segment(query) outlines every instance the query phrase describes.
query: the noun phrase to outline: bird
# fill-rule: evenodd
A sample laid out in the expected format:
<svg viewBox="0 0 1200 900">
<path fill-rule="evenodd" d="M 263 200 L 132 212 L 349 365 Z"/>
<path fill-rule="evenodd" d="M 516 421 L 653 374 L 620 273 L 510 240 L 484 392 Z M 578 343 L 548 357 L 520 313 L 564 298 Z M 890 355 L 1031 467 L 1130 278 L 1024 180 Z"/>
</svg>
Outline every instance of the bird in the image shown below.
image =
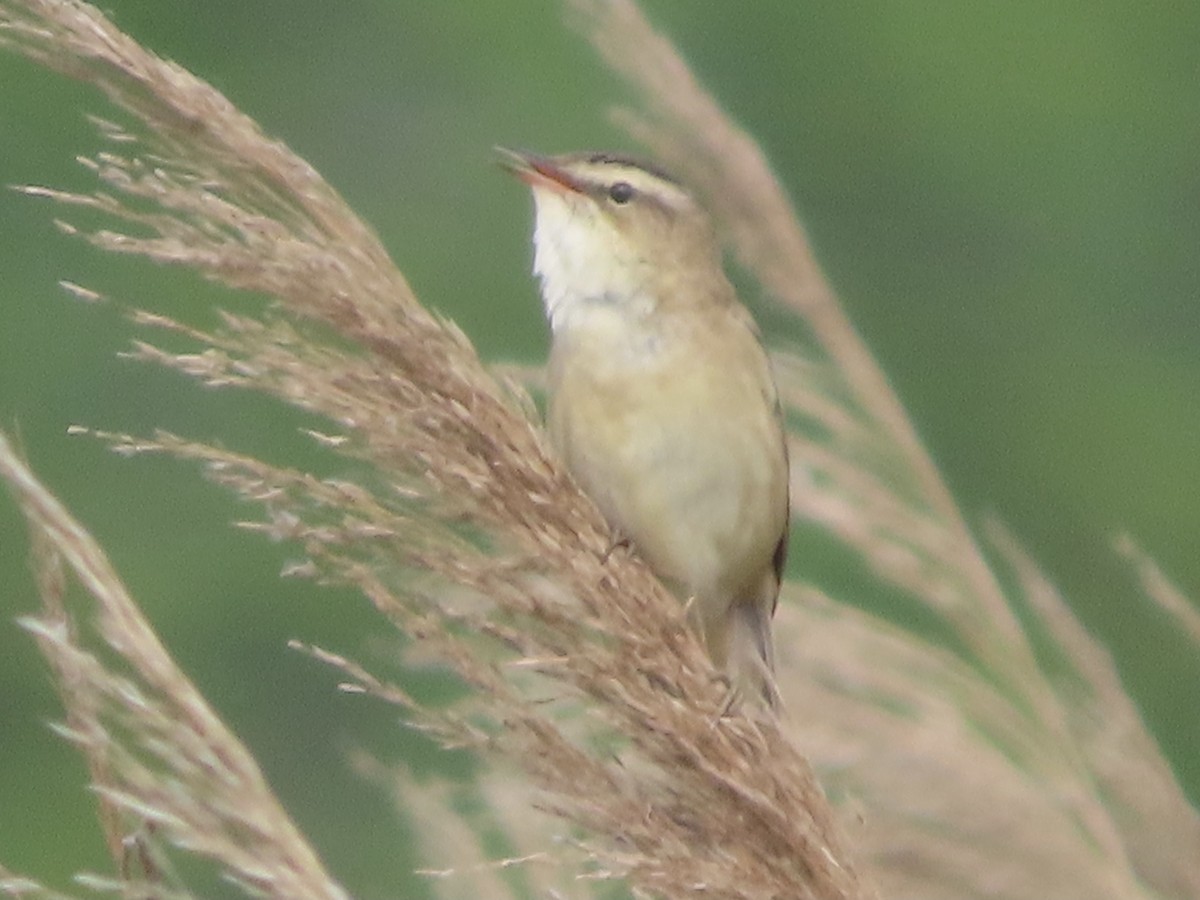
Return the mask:
<svg viewBox="0 0 1200 900">
<path fill-rule="evenodd" d="M 781 409 L 769 359 L 754 321 L 724 271 L 718 238 L 707 211 L 678 180 L 653 163 L 618 153 L 586 152 L 547 156 L 496 147 L 502 166 L 531 188 L 535 207 L 534 266 L 551 335 L 546 421 L 552 448 L 613 529 L 684 604 L 716 669 L 725 675 L 738 702 L 749 697 L 778 710 L 771 623 L 778 599 L 789 536 L 788 454 Z"/>
</svg>

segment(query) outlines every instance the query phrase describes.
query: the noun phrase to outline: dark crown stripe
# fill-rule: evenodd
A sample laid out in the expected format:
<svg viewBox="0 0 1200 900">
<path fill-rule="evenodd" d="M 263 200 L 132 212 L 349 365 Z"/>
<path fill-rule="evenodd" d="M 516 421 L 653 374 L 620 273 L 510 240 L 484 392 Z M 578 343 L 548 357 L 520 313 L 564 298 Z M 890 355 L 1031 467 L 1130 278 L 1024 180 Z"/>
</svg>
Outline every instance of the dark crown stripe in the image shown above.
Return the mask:
<svg viewBox="0 0 1200 900">
<path fill-rule="evenodd" d="M 581 155 L 580 159 L 593 164 L 623 166 L 639 169 L 674 185 L 682 188 L 681 182 L 673 175 L 652 162 L 644 159 L 628 155 L 606 152 L 594 152 Z"/>
</svg>

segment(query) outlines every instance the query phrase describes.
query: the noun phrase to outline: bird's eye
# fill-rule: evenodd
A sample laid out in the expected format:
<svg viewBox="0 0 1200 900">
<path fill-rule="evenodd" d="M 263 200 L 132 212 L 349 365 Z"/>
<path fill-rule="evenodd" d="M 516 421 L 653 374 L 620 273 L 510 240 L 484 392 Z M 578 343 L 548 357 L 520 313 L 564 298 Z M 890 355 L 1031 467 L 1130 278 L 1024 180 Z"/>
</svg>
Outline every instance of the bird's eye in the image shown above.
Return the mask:
<svg viewBox="0 0 1200 900">
<path fill-rule="evenodd" d="M 619 205 L 623 205 L 629 202 L 633 197 L 635 192 L 633 187 L 627 182 L 621 181 L 615 183 L 609 188 L 608 195 L 613 202 Z"/>
</svg>

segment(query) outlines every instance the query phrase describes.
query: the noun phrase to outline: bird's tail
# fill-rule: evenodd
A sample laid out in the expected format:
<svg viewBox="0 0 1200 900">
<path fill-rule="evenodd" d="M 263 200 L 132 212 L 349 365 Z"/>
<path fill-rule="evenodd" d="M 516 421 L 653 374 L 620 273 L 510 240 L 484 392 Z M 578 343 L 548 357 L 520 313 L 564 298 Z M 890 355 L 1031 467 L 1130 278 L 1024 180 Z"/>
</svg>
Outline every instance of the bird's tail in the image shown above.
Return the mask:
<svg viewBox="0 0 1200 900">
<path fill-rule="evenodd" d="M 735 603 L 729 611 L 728 654 L 726 660 L 726 669 L 734 688 L 745 698 L 752 701 L 760 699 L 770 709 L 778 713 L 781 703 L 774 675 L 774 651 L 769 610 L 759 603 Z"/>
</svg>

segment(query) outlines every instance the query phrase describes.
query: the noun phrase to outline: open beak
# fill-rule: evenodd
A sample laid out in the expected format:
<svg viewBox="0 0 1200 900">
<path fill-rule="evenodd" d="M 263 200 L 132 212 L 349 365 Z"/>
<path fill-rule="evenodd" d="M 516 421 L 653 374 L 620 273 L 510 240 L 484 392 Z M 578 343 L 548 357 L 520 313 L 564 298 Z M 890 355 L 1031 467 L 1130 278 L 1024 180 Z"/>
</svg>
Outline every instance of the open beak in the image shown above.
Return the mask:
<svg viewBox="0 0 1200 900">
<path fill-rule="evenodd" d="M 531 187 L 542 187 L 575 193 L 585 193 L 585 185 L 554 162 L 551 158 L 497 146 L 495 148 L 500 166 Z"/>
</svg>

